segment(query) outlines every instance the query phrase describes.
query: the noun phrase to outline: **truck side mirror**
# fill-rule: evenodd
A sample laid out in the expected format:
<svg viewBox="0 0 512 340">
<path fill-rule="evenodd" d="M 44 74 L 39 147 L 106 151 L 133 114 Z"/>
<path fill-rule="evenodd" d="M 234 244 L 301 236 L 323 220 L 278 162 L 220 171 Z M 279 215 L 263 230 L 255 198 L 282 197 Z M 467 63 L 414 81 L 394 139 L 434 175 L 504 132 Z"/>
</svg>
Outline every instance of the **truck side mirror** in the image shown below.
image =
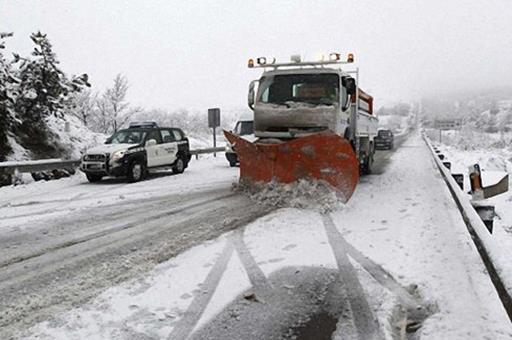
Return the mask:
<svg viewBox="0 0 512 340">
<path fill-rule="evenodd" d="M 355 95 L 356 93 L 357 88 L 356 83 L 354 78 L 350 77 L 345 77 L 344 80 L 344 84 L 343 84 L 345 87 L 348 95 Z"/>
<path fill-rule="evenodd" d="M 255 99 L 255 94 L 256 96 L 255 89 L 256 84 L 260 81 L 256 80 L 252 80 L 249 86 L 248 97 L 248 105 L 252 110 L 254 109 Z"/>
</svg>

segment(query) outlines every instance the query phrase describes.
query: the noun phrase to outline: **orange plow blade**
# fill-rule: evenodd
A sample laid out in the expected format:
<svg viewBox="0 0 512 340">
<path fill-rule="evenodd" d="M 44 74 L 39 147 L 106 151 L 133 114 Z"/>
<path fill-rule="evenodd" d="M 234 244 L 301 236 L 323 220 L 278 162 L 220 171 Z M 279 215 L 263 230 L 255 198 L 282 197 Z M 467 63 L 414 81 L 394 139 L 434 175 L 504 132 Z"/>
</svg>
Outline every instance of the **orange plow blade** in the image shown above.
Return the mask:
<svg viewBox="0 0 512 340">
<path fill-rule="evenodd" d="M 303 178 L 323 180 L 328 183 L 336 190 L 343 195 L 346 202 L 352 196 L 359 179 L 359 167 L 357 158 L 349 141 L 331 132 L 320 133 L 297 138 L 287 141 L 273 143 L 263 142 L 252 143 L 232 133 L 224 131 L 226 137 L 233 147 L 239 158 L 240 164 L 240 181 L 269 182 L 274 181 L 282 183 L 291 183 Z"/>
</svg>

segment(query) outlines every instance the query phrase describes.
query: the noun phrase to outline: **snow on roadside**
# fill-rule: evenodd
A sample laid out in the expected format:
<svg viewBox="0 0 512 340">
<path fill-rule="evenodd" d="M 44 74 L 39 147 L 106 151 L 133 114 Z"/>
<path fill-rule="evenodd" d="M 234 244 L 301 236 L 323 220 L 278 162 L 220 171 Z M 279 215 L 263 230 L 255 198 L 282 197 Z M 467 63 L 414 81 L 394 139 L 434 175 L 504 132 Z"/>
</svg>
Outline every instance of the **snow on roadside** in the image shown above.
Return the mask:
<svg viewBox="0 0 512 340">
<path fill-rule="evenodd" d="M 371 176 L 364 179 L 366 185 L 360 185 L 346 208 L 333 214 L 337 226 L 351 244 L 372 260 L 379 264 L 404 287 L 417 287 L 417 293 L 430 304 L 437 306 L 437 312 L 427 319 L 418 332 L 418 337 L 425 339 L 508 339 L 512 337 L 510 322 L 453 200 L 433 161 L 431 154 L 418 134 L 413 134 L 392 157 L 392 162 L 381 177 Z M 364 211 L 364 215 L 358 214 L 357 211 Z"/>
<path fill-rule="evenodd" d="M 55 117 L 52 115 L 47 118 L 46 122 L 49 129 L 58 136 L 58 143 L 68 150 L 69 150 L 69 159 L 79 159 L 85 150 L 105 142 L 107 135 L 93 132 L 82 123 L 78 118 L 71 115 L 65 115 L 63 119 Z M 69 124 L 69 131 L 66 131 L 66 125 Z"/>
<path fill-rule="evenodd" d="M 11 154 L 7 155 L 7 160 L 9 161 L 13 161 L 24 160 L 29 159 L 29 152 L 18 143 L 16 141 L 14 137 L 8 136 L 7 138 L 12 150 Z"/>
<path fill-rule="evenodd" d="M 440 149 L 446 157 L 446 159 L 452 163 L 452 173 L 459 173 L 464 175 L 464 191 L 469 192 L 470 186 L 468 172 L 468 168 L 475 164 L 479 164 L 482 171 L 482 180 L 484 186 L 496 183 L 496 180 L 508 173 L 512 180 L 512 151 L 505 148 L 500 149 L 492 148 L 485 148 L 475 142 L 474 148 L 470 149 L 465 148 L 461 148 L 455 145 L 437 144 Z M 509 294 L 512 294 L 512 266 L 510 263 L 510 249 L 512 249 L 512 210 L 510 209 L 512 200 L 512 181 L 509 181 L 509 191 L 507 192 L 485 200 L 488 204 L 495 206 L 495 212 L 494 225 L 492 237 L 496 246 L 496 249 L 489 249 L 491 256 L 501 278 L 503 279 Z M 466 198 L 471 199 L 469 193 Z"/>
</svg>

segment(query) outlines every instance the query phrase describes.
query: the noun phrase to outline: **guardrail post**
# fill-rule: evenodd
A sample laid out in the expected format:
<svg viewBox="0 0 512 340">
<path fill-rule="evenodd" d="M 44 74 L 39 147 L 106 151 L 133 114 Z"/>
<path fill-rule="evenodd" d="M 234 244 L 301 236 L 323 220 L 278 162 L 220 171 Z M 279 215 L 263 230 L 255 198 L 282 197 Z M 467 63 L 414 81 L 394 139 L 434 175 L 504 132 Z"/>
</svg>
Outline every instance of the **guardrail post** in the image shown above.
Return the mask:
<svg viewBox="0 0 512 340">
<path fill-rule="evenodd" d="M 447 161 L 444 161 L 443 164 L 446 168 L 450 170 L 451 168 L 451 162 Z"/>
<path fill-rule="evenodd" d="M 464 175 L 462 174 L 452 174 L 452 176 L 461 189 L 463 192 L 464 190 Z"/>
<path fill-rule="evenodd" d="M 472 202 L 472 205 L 480 217 L 487 228 L 490 234 L 492 234 L 493 230 L 493 221 L 495 214 L 495 207 L 492 205 L 487 205 L 476 202 Z"/>
</svg>

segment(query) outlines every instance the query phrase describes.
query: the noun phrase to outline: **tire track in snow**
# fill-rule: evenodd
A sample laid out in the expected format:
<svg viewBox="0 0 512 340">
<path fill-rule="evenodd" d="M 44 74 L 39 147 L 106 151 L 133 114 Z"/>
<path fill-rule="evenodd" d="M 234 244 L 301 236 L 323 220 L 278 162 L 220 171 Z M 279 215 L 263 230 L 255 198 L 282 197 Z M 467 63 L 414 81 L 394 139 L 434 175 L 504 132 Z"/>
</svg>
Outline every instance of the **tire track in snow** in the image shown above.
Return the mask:
<svg viewBox="0 0 512 340">
<path fill-rule="evenodd" d="M 0 274 L 0 338 L 9 338 L 10 332 L 28 327 L 33 324 L 89 300 L 107 288 L 144 273 L 153 268 L 155 264 L 162 262 L 201 242 L 217 237 L 226 232 L 242 227 L 268 212 L 247 199 L 235 195 L 224 199 L 213 199 L 211 203 L 198 206 L 169 217 L 164 216 L 154 220 L 145 221 L 139 225 L 64 248 L 2 268 Z M 233 216 L 235 220 L 226 224 L 226 216 Z"/>
<path fill-rule="evenodd" d="M 229 239 L 228 239 L 221 254 L 218 258 L 202 284 L 202 291 L 197 293 L 195 297 L 187 309 L 182 318 L 174 328 L 168 338 L 169 340 L 180 339 L 186 339 L 199 321 L 214 293 L 224 273 L 231 258 L 234 248 L 233 242 Z"/>
<path fill-rule="evenodd" d="M 185 339 L 189 337 L 192 331 L 200 320 L 218 286 L 230 260 L 234 251 L 238 254 L 242 264 L 248 276 L 253 288 L 257 291 L 258 295 L 265 296 L 270 296 L 272 287 L 261 269 L 256 262 L 243 240 L 243 229 L 239 229 L 234 231 L 227 240 L 223 251 L 201 285 L 201 287 L 205 287 L 203 291 L 198 293 L 187 309 L 183 317 L 174 328 L 168 338 L 169 340 L 176 339 Z"/>
<path fill-rule="evenodd" d="M 341 322 L 334 335 L 334 339 L 354 339 L 352 334 L 345 334 L 344 323 L 354 323 L 358 335 L 358 339 L 363 340 L 384 339 L 380 331 L 378 322 L 373 314 L 368 302 L 366 295 L 359 280 L 355 269 L 351 264 L 344 246 L 345 242 L 342 236 L 337 229 L 332 219 L 329 215 L 323 215 L 323 221 L 325 230 L 337 264 L 345 296 L 350 308 L 352 320 L 340 319 Z"/>
<path fill-rule="evenodd" d="M 187 205 L 161 213 L 143 216 L 143 218 L 139 218 L 131 222 L 122 224 L 118 226 L 77 238 L 58 244 L 52 247 L 44 248 L 38 251 L 25 256 L 15 257 L 3 262 L 0 262 L 0 269 L 16 263 L 22 262 L 42 255 L 54 251 L 82 243 L 114 233 L 140 225 L 141 223 L 180 213 L 215 201 L 220 200 L 234 196 L 234 193 L 229 194 L 212 198 L 195 203 Z"/>
<path fill-rule="evenodd" d="M 188 204 L 189 209 L 195 206 L 190 206 L 190 202 L 197 201 L 198 198 L 207 198 L 217 194 L 217 198 L 229 196 L 232 192 L 225 188 L 215 189 L 183 195 L 177 194 L 141 200 L 137 200 L 106 205 L 97 208 L 80 211 L 74 214 L 69 214 L 64 218 L 60 218 L 49 220 L 43 220 L 45 226 L 38 230 L 37 226 L 10 234 L 0 235 L 0 259 L 0 268 L 10 264 L 44 254 L 46 250 L 57 249 L 79 243 L 83 240 L 91 239 L 103 236 L 109 233 L 122 230 L 137 222 L 145 222 L 157 218 L 153 212 L 175 210 Z"/>
<path fill-rule="evenodd" d="M 234 244 L 237 253 L 248 275 L 250 281 L 255 290 L 260 294 L 265 294 L 273 288 L 269 282 L 261 269 L 247 247 L 243 239 L 243 230 L 237 230 L 232 237 L 232 241 Z"/>
</svg>

